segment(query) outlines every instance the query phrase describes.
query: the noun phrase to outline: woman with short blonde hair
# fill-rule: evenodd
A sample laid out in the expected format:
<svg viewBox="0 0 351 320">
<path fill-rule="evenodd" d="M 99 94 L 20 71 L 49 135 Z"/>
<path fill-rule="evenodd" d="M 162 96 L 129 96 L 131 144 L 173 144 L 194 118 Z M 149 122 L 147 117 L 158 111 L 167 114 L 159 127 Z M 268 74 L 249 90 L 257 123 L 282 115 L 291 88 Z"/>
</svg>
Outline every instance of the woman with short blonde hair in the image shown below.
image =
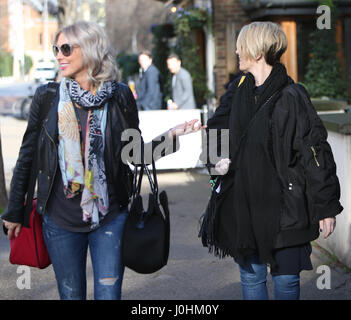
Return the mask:
<svg viewBox="0 0 351 320">
<path fill-rule="evenodd" d="M 221 97 L 220 104 L 213 117 L 209 119 L 207 125 L 208 129 L 229 129 L 229 159 L 223 159 L 214 165 L 218 174 L 212 176 L 213 184 L 213 193 L 203 228 L 203 242 L 213 252 L 222 257 L 227 255 L 232 256 L 239 265 L 241 277 L 243 299 L 268 299 L 266 283 L 267 267 L 269 265 L 274 284 L 274 298 L 279 299 L 298 299 L 300 295 L 300 270 L 312 270 L 310 255 L 312 250 L 310 242 L 318 237 L 321 230 L 325 232 L 324 239 L 334 232 L 336 217 L 343 209 L 339 201 L 340 195 L 340 188 L 332 152 L 327 140 L 327 132 L 315 110 L 304 87 L 296 83 L 288 76 L 285 66 L 279 62 L 287 47 L 287 38 L 280 26 L 271 22 L 254 22 L 243 27 L 237 39 L 237 53 L 239 57 L 239 67 L 243 74 L 233 81 L 225 94 Z"/>
<path fill-rule="evenodd" d="M 266 63 L 272 66 L 277 62 L 279 62 L 281 57 L 287 49 L 287 38 L 284 32 L 280 26 L 271 22 L 254 22 L 243 27 L 238 35 L 237 44 L 237 50 L 241 52 L 241 54 L 248 58 L 255 59 L 261 54 L 264 56 Z"/>
</svg>

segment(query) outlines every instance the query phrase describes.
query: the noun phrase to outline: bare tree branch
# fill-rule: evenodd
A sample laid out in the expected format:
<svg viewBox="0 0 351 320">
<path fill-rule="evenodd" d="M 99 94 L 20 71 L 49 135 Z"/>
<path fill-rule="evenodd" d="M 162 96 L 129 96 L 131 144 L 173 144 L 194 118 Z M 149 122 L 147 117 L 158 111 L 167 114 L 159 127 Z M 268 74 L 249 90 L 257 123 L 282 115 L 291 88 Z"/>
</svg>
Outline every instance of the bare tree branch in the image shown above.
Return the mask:
<svg viewBox="0 0 351 320">
<path fill-rule="evenodd" d="M 133 53 L 133 35 L 136 34 L 137 40 L 136 50 L 151 49 L 152 37 L 150 29 L 153 24 L 163 23 L 165 20 L 167 12 L 163 3 L 153 0 L 106 0 L 106 29 L 109 37 L 112 44 L 118 52 L 123 51 L 129 53 Z"/>
</svg>

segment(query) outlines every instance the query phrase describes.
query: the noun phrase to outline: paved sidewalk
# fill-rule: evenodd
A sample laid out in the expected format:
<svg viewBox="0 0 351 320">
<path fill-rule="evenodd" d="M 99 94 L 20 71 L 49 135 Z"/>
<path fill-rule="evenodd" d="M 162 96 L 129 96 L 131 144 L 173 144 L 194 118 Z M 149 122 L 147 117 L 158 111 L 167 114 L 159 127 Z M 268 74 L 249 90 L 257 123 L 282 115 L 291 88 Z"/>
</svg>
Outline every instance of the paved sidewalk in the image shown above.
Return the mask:
<svg viewBox="0 0 351 320">
<path fill-rule="evenodd" d="M 126 268 L 124 280 L 122 298 L 128 300 L 186 300 L 190 299 L 209 300 L 230 300 L 241 299 L 240 278 L 238 268 L 230 257 L 220 260 L 207 252 L 207 248 L 203 248 L 197 235 L 198 231 L 198 220 L 201 215 L 206 203 L 208 192 L 207 177 L 192 170 L 191 172 L 177 172 L 159 173 L 160 190 L 166 189 L 170 199 L 171 223 L 171 243 L 169 263 L 166 267 L 151 275 L 140 275 Z M 301 299 L 305 300 L 315 299 L 320 300 L 351 299 L 351 273 L 344 270 L 317 248 L 313 247 L 312 259 L 314 270 L 301 272 Z M 17 274 L 17 266 L 10 265 L 8 261 L 9 247 L 7 239 L 1 233 L 0 238 L 0 299 L 58 299 L 54 274 L 51 266 L 44 270 L 38 270 L 31 268 L 31 289 L 18 290 L 16 283 L 22 273 Z M 319 266 L 327 266 L 330 270 L 331 289 L 320 290 L 317 286 L 318 277 L 325 275 L 323 267 L 320 274 L 316 272 Z M 91 266 L 89 261 L 87 270 L 88 288 L 88 299 L 93 299 L 93 283 Z M 272 298 L 272 283 L 269 276 L 268 286 Z"/>
</svg>

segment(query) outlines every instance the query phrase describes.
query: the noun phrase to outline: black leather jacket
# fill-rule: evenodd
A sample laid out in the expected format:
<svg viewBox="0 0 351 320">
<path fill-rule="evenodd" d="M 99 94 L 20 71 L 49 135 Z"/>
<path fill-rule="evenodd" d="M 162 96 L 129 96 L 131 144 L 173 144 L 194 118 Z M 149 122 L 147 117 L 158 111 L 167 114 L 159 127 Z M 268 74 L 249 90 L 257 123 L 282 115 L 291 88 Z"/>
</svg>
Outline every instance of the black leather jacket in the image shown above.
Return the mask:
<svg viewBox="0 0 351 320">
<path fill-rule="evenodd" d="M 50 193 L 52 189 L 55 175 L 58 165 L 58 112 L 59 90 L 51 103 L 47 117 L 43 121 L 42 126 L 40 126 L 40 109 L 43 104 L 48 88 L 46 84 L 38 88 L 34 96 L 30 111 L 28 123 L 26 131 L 24 135 L 17 162 L 13 174 L 10 191 L 8 207 L 1 218 L 11 222 L 17 222 L 22 224 L 26 221 L 24 217 L 25 201 L 25 197 L 28 187 L 29 180 L 36 144 L 38 144 L 38 167 L 37 210 L 40 214 L 44 213 Z M 127 85 L 118 82 L 117 92 L 111 102 L 108 109 L 107 120 L 107 125 L 105 135 L 105 141 L 110 144 L 109 148 L 105 148 L 105 163 L 108 163 L 106 177 L 116 188 L 116 192 L 120 206 L 125 207 L 128 203 L 131 190 L 130 179 L 131 176 L 129 167 L 121 161 L 121 151 L 122 147 L 121 136 L 122 131 L 127 127 L 136 129 L 140 131 L 138 127 L 139 123 L 137 107 L 132 93 Z"/>
</svg>

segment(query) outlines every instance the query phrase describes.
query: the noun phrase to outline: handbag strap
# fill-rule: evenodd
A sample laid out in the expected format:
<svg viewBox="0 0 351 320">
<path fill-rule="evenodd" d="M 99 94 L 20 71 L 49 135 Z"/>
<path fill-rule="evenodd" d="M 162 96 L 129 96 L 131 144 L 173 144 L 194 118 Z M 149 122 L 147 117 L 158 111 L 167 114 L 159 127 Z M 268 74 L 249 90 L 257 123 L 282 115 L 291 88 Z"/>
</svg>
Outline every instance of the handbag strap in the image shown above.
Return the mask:
<svg viewBox="0 0 351 320">
<path fill-rule="evenodd" d="M 152 192 L 156 197 L 157 199 L 158 195 L 158 189 L 157 174 L 154 160 L 152 157 L 152 177 L 148 167 L 149 166 L 144 163 L 144 143 L 142 139 L 141 150 L 141 161 L 142 161 L 141 165 L 136 165 L 136 163 L 134 167 L 133 188 L 132 198 L 133 200 L 136 196 L 140 194 L 143 176 L 145 171 L 146 172 L 149 182 L 150 187 Z M 140 167 L 140 170 L 138 170 L 138 167 Z"/>
<path fill-rule="evenodd" d="M 145 171 L 148 177 L 149 182 L 152 192 L 156 197 L 157 199 L 158 193 L 158 188 L 157 177 L 155 165 L 154 159 L 152 159 L 152 167 L 153 179 L 151 176 L 149 168 L 145 164 Z"/>
<path fill-rule="evenodd" d="M 132 199 L 133 199 L 138 195 L 140 194 L 141 189 L 142 179 L 144 172 L 144 167 L 143 163 L 144 155 L 144 144 L 142 140 L 141 142 L 141 155 L 142 163 L 141 165 L 135 164 L 134 165 L 133 187 L 132 195 Z M 139 175 L 138 174 L 138 168 L 140 165 Z"/>
</svg>

